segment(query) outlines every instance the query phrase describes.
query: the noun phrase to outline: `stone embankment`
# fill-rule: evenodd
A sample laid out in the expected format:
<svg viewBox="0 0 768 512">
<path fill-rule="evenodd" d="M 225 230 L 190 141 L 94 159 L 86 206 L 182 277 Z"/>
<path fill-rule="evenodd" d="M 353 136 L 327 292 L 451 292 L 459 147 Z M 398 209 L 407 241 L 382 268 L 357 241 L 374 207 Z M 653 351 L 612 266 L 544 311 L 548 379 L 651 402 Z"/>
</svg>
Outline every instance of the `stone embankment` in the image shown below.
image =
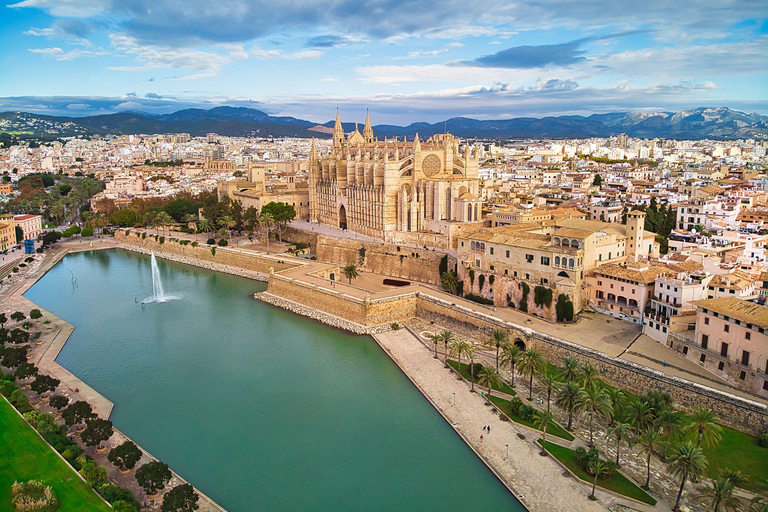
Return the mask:
<svg viewBox="0 0 768 512">
<path fill-rule="evenodd" d="M 281 308 L 302 316 L 310 318 L 332 327 L 344 330 L 354 334 L 363 335 L 385 332 L 391 330 L 391 325 L 380 325 L 371 327 L 367 327 L 341 318 L 276 296 L 267 292 L 254 293 L 254 298 L 261 301 Z"/>
</svg>

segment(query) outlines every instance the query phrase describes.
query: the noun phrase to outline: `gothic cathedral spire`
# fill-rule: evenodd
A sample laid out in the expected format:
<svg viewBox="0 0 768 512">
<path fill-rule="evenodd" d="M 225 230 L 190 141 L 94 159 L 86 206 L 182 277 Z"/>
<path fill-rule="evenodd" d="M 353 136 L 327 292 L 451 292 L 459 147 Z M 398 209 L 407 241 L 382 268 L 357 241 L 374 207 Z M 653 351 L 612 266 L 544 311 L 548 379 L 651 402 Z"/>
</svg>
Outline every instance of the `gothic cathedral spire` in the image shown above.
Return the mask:
<svg viewBox="0 0 768 512">
<path fill-rule="evenodd" d="M 373 131 L 371 126 L 370 119 L 368 111 L 366 111 L 366 117 L 365 124 L 363 132 L 363 136 L 366 144 L 371 144 L 374 142 L 374 138 Z"/>
<path fill-rule="evenodd" d="M 337 108 L 337 112 L 333 134 L 333 148 L 339 148 L 343 145 L 344 139 L 344 133 L 340 118 L 339 112 Z"/>
</svg>

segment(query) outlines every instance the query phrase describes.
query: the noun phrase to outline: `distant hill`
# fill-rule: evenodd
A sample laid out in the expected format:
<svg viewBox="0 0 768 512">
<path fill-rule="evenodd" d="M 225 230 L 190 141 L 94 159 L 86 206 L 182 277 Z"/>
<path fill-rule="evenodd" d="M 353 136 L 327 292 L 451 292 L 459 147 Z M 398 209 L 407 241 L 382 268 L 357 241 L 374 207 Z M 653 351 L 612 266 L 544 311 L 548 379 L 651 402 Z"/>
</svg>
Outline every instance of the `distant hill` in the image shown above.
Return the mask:
<svg viewBox="0 0 768 512">
<path fill-rule="evenodd" d="M 755 114 L 746 114 L 723 107 L 715 108 L 700 108 L 675 112 L 658 112 L 642 111 L 599 114 L 588 116 L 568 116 L 537 118 L 520 118 L 484 121 L 460 117 L 432 124 L 421 122 L 402 127 L 393 125 L 376 125 L 373 129 L 377 137 L 413 137 L 417 132 L 422 139 L 446 130 L 460 137 L 489 139 L 610 137 L 623 132 L 633 137 L 650 138 L 705 139 L 768 138 L 768 117 Z M 189 133 L 193 136 L 201 136 L 211 132 L 226 136 L 320 137 L 327 138 L 332 134 L 333 120 L 321 125 L 292 117 L 271 116 L 261 111 L 249 108 L 224 106 L 211 109 L 187 109 L 160 115 L 141 112 L 131 112 L 78 118 L 47 116 L 21 112 L 0 112 L 0 134 L 21 133 L 28 137 L 41 136 L 108 135 L 170 133 Z M 355 123 L 344 123 L 345 132 L 352 132 Z"/>
</svg>

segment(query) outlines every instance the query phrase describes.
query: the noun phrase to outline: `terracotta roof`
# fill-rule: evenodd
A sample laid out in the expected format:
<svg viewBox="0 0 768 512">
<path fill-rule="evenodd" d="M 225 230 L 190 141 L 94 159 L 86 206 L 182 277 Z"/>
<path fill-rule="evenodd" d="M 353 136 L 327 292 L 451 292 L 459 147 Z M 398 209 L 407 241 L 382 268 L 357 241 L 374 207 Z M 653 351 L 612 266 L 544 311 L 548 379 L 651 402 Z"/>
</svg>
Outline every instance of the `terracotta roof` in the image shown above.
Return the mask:
<svg viewBox="0 0 768 512">
<path fill-rule="evenodd" d="M 739 290 L 743 290 L 749 287 L 755 280 L 755 278 L 743 272 L 737 270 L 728 274 L 720 275 L 715 275 L 708 285 L 711 286 L 737 289 Z"/>
<path fill-rule="evenodd" d="M 574 238 L 578 238 L 583 239 L 590 235 L 594 233 L 594 231 L 579 229 L 575 228 L 571 228 L 563 227 L 565 228 L 560 228 L 552 235 L 556 236 Z"/>
<path fill-rule="evenodd" d="M 713 311 L 733 318 L 744 322 L 753 324 L 764 328 L 768 328 L 768 307 L 734 297 L 722 297 L 724 298 L 708 299 L 693 302 L 697 307 Z"/>
<path fill-rule="evenodd" d="M 40 216 L 36 215 L 19 215 L 14 217 L 14 220 L 18 221 L 22 221 L 32 219 Z"/>
<path fill-rule="evenodd" d="M 630 268 L 618 265 L 606 265 L 595 269 L 595 273 L 609 277 L 613 277 L 646 284 L 654 282 L 658 275 L 663 274 L 674 275 L 674 272 L 662 266 L 652 266 L 642 270 Z"/>
</svg>

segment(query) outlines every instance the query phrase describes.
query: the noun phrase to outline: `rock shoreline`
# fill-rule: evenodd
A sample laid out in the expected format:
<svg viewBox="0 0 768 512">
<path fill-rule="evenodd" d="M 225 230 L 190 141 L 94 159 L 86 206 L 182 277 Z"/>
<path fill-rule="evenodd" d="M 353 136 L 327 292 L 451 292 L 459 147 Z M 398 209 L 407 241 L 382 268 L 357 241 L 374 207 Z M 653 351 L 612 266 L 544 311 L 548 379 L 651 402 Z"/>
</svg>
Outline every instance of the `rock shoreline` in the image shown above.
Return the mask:
<svg viewBox="0 0 768 512">
<path fill-rule="evenodd" d="M 336 316 L 316 310 L 298 303 L 281 298 L 267 292 L 259 292 L 254 294 L 254 298 L 261 301 L 281 308 L 299 315 L 313 319 L 329 326 L 347 331 L 359 335 L 369 335 L 393 330 L 391 325 L 385 324 L 369 327 L 348 321 Z"/>
</svg>

